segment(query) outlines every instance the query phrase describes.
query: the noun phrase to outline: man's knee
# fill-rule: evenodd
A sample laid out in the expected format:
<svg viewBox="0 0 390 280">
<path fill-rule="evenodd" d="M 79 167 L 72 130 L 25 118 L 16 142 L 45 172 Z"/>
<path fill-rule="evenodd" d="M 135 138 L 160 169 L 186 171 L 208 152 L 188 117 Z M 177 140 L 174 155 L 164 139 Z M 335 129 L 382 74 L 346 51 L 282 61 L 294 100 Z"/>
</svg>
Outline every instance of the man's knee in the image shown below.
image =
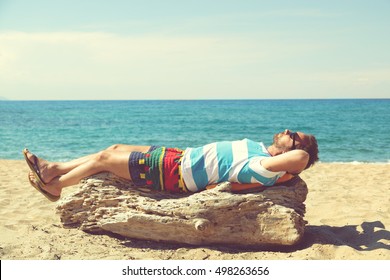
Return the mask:
<svg viewBox="0 0 390 280">
<path fill-rule="evenodd" d="M 113 151 L 120 149 L 121 146 L 123 146 L 123 144 L 115 144 L 111 146 L 106 149 L 106 150 Z"/>
<path fill-rule="evenodd" d="M 110 158 L 111 157 L 111 153 L 107 150 L 102 150 L 104 151 L 101 151 L 96 154 L 95 161 L 99 163 L 107 162 Z"/>
</svg>

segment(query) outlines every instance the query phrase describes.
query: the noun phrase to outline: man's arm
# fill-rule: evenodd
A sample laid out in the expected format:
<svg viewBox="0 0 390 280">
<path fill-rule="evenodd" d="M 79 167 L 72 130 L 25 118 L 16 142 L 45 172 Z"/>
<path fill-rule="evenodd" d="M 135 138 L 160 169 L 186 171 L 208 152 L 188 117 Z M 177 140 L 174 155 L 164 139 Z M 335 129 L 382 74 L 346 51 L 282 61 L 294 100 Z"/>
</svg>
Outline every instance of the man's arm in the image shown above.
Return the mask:
<svg viewBox="0 0 390 280">
<path fill-rule="evenodd" d="M 306 151 L 302 150 L 294 150 L 276 156 L 263 159 L 260 164 L 266 169 L 274 172 L 285 171 L 293 174 L 297 174 L 304 170 L 307 164 L 309 159 L 309 155 Z M 235 191 L 245 190 L 255 188 L 262 185 L 258 183 L 252 183 L 244 184 L 232 182 L 232 190 Z M 286 174 L 278 179 L 276 183 L 280 183 L 285 182 L 293 178 L 294 176 L 290 174 Z M 211 184 L 206 187 L 206 189 L 212 189 L 219 184 Z"/>
<path fill-rule="evenodd" d="M 307 164 L 309 159 L 309 155 L 306 151 L 302 150 L 294 150 L 276 156 L 263 159 L 260 164 L 265 168 L 270 171 L 277 172 L 281 171 L 285 171 L 289 173 L 297 174 L 303 171 Z"/>
</svg>

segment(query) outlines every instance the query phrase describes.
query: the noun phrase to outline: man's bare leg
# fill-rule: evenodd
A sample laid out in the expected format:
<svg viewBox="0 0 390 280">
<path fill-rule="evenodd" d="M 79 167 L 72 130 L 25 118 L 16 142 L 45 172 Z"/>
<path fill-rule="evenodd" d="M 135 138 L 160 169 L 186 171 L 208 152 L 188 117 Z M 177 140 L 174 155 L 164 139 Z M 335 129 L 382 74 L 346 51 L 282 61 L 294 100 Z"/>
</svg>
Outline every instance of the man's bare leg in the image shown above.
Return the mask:
<svg viewBox="0 0 390 280">
<path fill-rule="evenodd" d="M 54 178 L 48 183 L 41 187 L 47 192 L 55 196 L 60 196 L 62 189 L 65 187 L 78 184 L 80 180 L 86 177 L 102 172 L 111 172 L 120 177 L 131 180 L 128 168 L 128 163 L 129 153 L 125 152 L 111 151 L 106 150 L 96 154 L 93 158 L 91 155 L 91 159 L 79 165 L 67 173 Z M 35 181 L 35 178 L 32 172 L 30 172 L 29 177 L 30 181 Z"/>
<path fill-rule="evenodd" d="M 38 166 L 40 170 L 42 179 L 45 183 L 49 183 L 55 178 L 65 174 L 96 157 L 99 153 L 96 153 L 72 160 L 68 162 L 50 162 L 41 158 L 38 158 Z M 132 152 L 147 152 L 150 148 L 150 146 L 137 146 L 120 144 L 116 144 L 111 146 L 103 151 L 109 151 L 126 152 L 129 154 Z M 34 156 L 30 151 L 27 155 L 28 159 L 32 162 Z"/>
<path fill-rule="evenodd" d="M 78 184 L 80 180 L 86 177 L 102 172 L 110 172 L 122 178 L 126 179 L 131 180 L 131 178 L 128 167 L 129 152 L 113 151 L 106 150 L 96 154 L 96 155 L 86 162 L 78 166 L 67 173 L 63 175 L 56 177 L 47 184 L 44 188 L 46 191 L 54 195 L 60 195 L 62 188 L 73 185 Z"/>
</svg>

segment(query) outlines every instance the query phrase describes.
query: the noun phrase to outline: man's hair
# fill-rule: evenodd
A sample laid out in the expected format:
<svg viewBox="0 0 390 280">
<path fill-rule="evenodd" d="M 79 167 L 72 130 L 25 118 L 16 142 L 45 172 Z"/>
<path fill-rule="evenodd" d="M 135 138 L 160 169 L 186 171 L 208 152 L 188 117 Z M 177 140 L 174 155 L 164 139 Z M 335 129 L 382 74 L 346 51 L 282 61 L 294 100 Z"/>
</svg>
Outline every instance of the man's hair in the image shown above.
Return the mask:
<svg viewBox="0 0 390 280">
<path fill-rule="evenodd" d="M 316 162 L 319 160 L 318 153 L 319 153 L 318 148 L 318 146 L 316 138 L 312 135 L 305 135 L 307 136 L 305 145 L 303 145 L 300 148 L 307 152 L 309 155 L 309 160 L 305 168 L 306 169 L 307 169 L 312 166 Z"/>
</svg>

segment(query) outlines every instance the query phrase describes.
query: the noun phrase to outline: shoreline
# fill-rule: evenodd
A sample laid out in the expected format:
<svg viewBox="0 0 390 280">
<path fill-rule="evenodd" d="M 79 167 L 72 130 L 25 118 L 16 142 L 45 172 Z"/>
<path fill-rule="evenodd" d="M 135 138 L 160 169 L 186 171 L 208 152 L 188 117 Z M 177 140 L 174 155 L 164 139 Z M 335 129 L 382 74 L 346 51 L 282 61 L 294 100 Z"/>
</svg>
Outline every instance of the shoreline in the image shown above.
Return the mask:
<svg viewBox="0 0 390 280">
<path fill-rule="evenodd" d="M 390 260 L 390 207 L 389 200 L 390 188 L 388 184 L 390 178 L 388 163 L 379 164 L 321 163 L 302 173 L 300 177 L 307 183 L 309 191 L 305 204 L 307 225 L 304 238 L 300 244 L 290 247 L 277 247 L 255 250 L 242 249 L 223 246 L 192 246 L 137 240 L 124 239 L 105 235 L 92 235 L 75 228 L 64 228 L 55 211 L 56 203 L 51 203 L 29 185 L 27 178 L 28 168 L 23 160 L 8 160 L 0 159 L 0 256 L 2 260 L 16 260 L 29 259 L 48 260 L 55 259 L 88 260 L 104 259 L 109 260 L 166 260 L 170 259 L 183 260 L 315 260 Z M 77 185 L 63 190 L 63 197 L 77 190 Z"/>
</svg>

